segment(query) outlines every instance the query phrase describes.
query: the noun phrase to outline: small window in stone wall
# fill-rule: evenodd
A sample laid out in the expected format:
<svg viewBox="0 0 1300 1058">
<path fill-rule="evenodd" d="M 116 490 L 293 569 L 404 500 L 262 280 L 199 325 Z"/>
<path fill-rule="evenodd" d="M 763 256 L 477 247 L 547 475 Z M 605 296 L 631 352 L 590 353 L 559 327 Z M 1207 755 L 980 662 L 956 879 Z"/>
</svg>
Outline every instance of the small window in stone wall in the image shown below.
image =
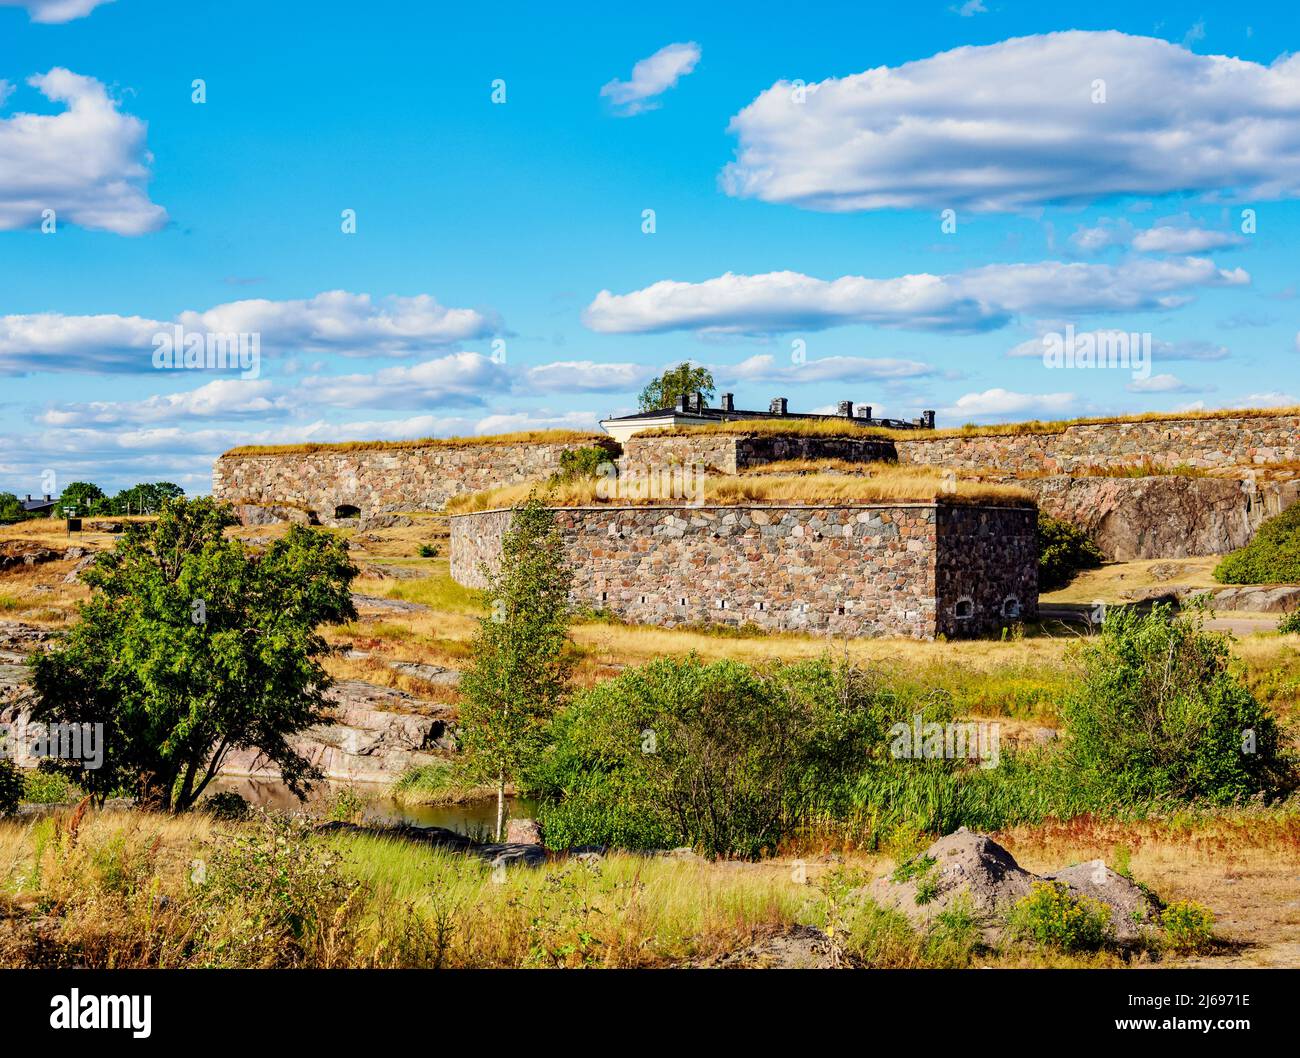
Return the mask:
<svg viewBox="0 0 1300 1058">
<path fill-rule="evenodd" d="M 347 504 L 336 505 L 334 515 L 335 519 L 352 519 L 361 517 L 361 511 L 359 507 Z"/>
<path fill-rule="evenodd" d="M 725 599 L 720 598 L 716 600 L 716 605 L 717 609 L 721 610 L 727 608 L 727 603 Z"/>
<path fill-rule="evenodd" d="M 962 596 L 956 602 L 954 606 L 954 616 L 960 620 L 967 620 L 973 618 L 975 613 L 975 607 L 974 600 L 969 596 Z"/>
<path fill-rule="evenodd" d="M 685 608 L 687 605 L 687 599 L 684 597 L 680 597 L 678 603 L 679 607 Z"/>
<path fill-rule="evenodd" d="M 756 609 L 760 611 L 765 611 L 767 608 L 767 603 L 764 601 L 759 601 L 756 605 Z"/>
<path fill-rule="evenodd" d="M 642 594 L 639 598 L 639 603 L 645 605 L 648 601 L 648 596 Z"/>
<path fill-rule="evenodd" d="M 1011 619 L 1016 619 L 1020 617 L 1021 611 L 1020 600 L 1015 595 L 1009 595 L 1004 599 L 1001 609 L 1001 613 L 1003 617 Z"/>
</svg>

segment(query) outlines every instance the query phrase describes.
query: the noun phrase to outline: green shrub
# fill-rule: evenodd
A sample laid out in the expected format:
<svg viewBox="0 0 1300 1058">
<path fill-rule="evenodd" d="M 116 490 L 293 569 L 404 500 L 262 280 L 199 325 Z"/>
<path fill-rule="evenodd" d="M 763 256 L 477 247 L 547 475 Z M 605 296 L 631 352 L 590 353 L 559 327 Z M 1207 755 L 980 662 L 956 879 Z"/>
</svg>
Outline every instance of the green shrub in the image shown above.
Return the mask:
<svg viewBox="0 0 1300 1058">
<path fill-rule="evenodd" d="M 714 855 L 758 856 L 813 813 L 835 818 L 851 808 L 852 781 L 872 757 L 886 754 L 893 699 L 876 695 L 860 672 L 822 661 L 755 669 L 728 660 L 707 664 L 695 658 L 660 659 L 589 689 L 558 715 L 551 728 L 553 742 L 534 769 L 530 782 L 543 799 L 542 816 L 548 843 L 660 845 L 689 842 Z"/>
<path fill-rule="evenodd" d="M 262 812 L 236 832 L 219 834 L 211 856 L 191 878 L 196 887 L 195 960 L 199 965 L 238 968 L 350 965 L 348 943 L 355 940 L 355 922 L 364 905 L 352 896 L 360 884 L 345 877 L 339 855 L 326 843 L 313 837 L 309 824 L 302 820 Z"/>
<path fill-rule="evenodd" d="M 1300 503 L 1294 503 L 1279 514 L 1263 522 L 1252 539 L 1245 547 L 1232 552 L 1223 558 L 1214 570 L 1214 578 L 1223 583 L 1236 584 L 1300 583 Z"/>
<path fill-rule="evenodd" d="M 1198 954 L 1212 949 L 1214 941 L 1214 915 L 1207 907 L 1191 901 L 1182 901 L 1169 904 L 1161 914 L 1161 922 L 1167 947 L 1180 954 Z"/>
<path fill-rule="evenodd" d="M 1145 616 L 1132 608 L 1111 607 L 1098 638 L 1081 646 L 1079 679 L 1062 706 L 1064 738 L 1059 760 L 1065 772 L 1064 785 L 1072 786 L 1095 810 L 1170 800 L 1228 805 L 1256 796 L 1272 798 L 1295 788 L 1295 765 L 1282 730 L 1267 708 L 1259 702 L 1233 666 L 1227 637 L 1204 631 L 1198 614 L 1175 616 L 1170 606 L 1156 606 Z"/>
<path fill-rule="evenodd" d="M 23 777 L 24 782 L 23 801 L 35 804 L 60 804 L 75 800 L 82 796 L 80 788 L 70 779 L 67 773 L 45 769 L 37 769 L 25 773 Z"/>
<path fill-rule="evenodd" d="M 1075 898 L 1066 886 L 1057 882 L 1037 882 L 1032 886 L 1030 894 L 1015 904 L 1008 914 L 1008 924 L 1013 936 L 1044 946 L 1068 952 L 1095 952 L 1106 942 L 1109 913 L 1105 906 L 1089 898 Z"/>
<path fill-rule="evenodd" d="M 253 811 L 250 802 L 236 791 L 219 791 L 208 796 L 200 804 L 200 808 L 218 820 L 237 821 L 247 819 Z"/>
<path fill-rule="evenodd" d="M 9 760 L 0 758 L 0 816 L 12 815 L 17 809 L 23 797 L 24 781 L 21 773 Z"/>
<path fill-rule="evenodd" d="M 439 556 L 440 551 L 437 545 L 426 543 L 420 545 L 418 551 L 419 557 L 426 558 L 435 558 Z"/>
<path fill-rule="evenodd" d="M 1284 616 L 1279 623 L 1277 630 L 1280 634 L 1300 634 L 1300 609 L 1295 612 Z"/>
<path fill-rule="evenodd" d="M 556 484 L 599 475 L 602 464 L 613 464 L 613 457 L 608 449 L 600 446 L 592 446 L 562 451 L 559 460 L 559 470 L 552 476 L 551 481 Z"/>
<path fill-rule="evenodd" d="M 1055 591 L 1066 586 L 1080 570 L 1100 567 L 1104 559 L 1102 552 L 1083 530 L 1067 522 L 1053 518 L 1040 511 L 1038 516 L 1039 590 L 1045 592 Z"/>
</svg>

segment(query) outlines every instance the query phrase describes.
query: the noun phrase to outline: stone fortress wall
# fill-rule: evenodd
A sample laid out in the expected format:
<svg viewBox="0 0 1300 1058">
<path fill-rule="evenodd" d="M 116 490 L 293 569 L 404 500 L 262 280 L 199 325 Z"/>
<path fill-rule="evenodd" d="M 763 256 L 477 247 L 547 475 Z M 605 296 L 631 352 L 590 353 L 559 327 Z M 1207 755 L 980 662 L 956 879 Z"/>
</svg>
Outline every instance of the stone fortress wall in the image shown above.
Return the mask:
<svg viewBox="0 0 1300 1058">
<path fill-rule="evenodd" d="M 645 506 L 560 508 L 554 512 L 574 575 L 573 601 L 634 622 L 669 626 L 714 623 L 851 636 L 897 635 L 923 639 L 987 634 L 1037 612 L 1036 516 L 1033 507 L 893 503 L 862 505 Z M 451 574 L 460 584 L 482 587 L 484 566 L 495 568 L 512 512 L 491 510 L 451 516 Z"/>
<path fill-rule="evenodd" d="M 1240 469 L 1300 460 L 1300 414 L 1232 416 L 1068 424 L 1054 433 L 983 434 L 895 440 L 898 462 L 972 470 L 998 470 L 1013 474 L 1071 474 L 1097 467 L 1187 466 L 1200 470 Z"/>
<path fill-rule="evenodd" d="M 628 466 L 637 471 L 672 464 L 698 464 L 714 472 L 734 474 L 769 463 L 792 459 L 870 463 L 882 460 L 982 474 L 987 480 L 1013 482 L 1034 493 L 1045 512 L 1083 527 L 1095 538 L 1107 557 L 1119 560 L 1172 558 L 1225 553 L 1247 544 L 1262 521 L 1300 499 L 1300 475 L 1287 480 L 1269 480 L 1267 467 L 1300 461 L 1300 414 L 1244 414 L 1231 416 L 1071 424 L 1047 433 L 991 433 L 880 440 L 822 435 L 788 436 L 727 434 L 711 431 L 693 434 L 633 436 L 623 445 Z M 1145 473 L 1127 478 L 1096 473 L 1148 467 L 1159 470 L 1190 469 L 1191 473 Z"/>
<path fill-rule="evenodd" d="M 558 469 L 562 452 L 611 442 L 595 435 L 588 439 L 557 441 L 513 441 L 498 443 L 477 439 L 459 445 L 446 443 L 372 446 L 324 445 L 304 450 L 293 446 L 280 451 L 249 452 L 233 451 L 218 458 L 213 471 L 213 497 L 238 505 L 257 505 L 301 510 L 321 524 L 399 511 L 437 511 L 454 495 L 543 478 Z"/>
</svg>

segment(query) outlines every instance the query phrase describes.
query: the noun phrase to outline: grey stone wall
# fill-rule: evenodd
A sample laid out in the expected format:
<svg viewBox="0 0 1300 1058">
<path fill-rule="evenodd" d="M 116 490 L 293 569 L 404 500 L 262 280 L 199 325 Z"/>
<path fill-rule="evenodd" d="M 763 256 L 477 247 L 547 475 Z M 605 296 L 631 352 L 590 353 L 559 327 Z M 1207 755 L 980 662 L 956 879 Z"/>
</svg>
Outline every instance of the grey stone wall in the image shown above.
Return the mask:
<svg viewBox="0 0 1300 1058">
<path fill-rule="evenodd" d="M 1017 620 L 1037 617 L 1038 591 L 1037 512 L 1031 508 L 1002 508 L 939 504 L 937 511 L 938 546 L 936 565 L 937 631 L 951 639 L 992 634 Z"/>
<path fill-rule="evenodd" d="M 1204 469 L 1244 467 L 1300 460 L 1300 415 L 1262 415 L 1073 425 L 1049 434 L 1002 435 L 895 440 L 898 462 L 943 466 L 958 469 L 1004 470 L 1009 473 L 1073 473 L 1089 467 L 1128 467 L 1150 463 L 1162 468 L 1184 465 Z"/>
<path fill-rule="evenodd" d="M 702 433 L 693 435 L 633 436 L 623 445 L 627 463 L 634 469 L 659 469 L 673 465 L 699 465 L 712 472 L 730 474 L 776 462 L 795 459 L 826 460 L 836 459 L 852 462 L 892 461 L 895 457 L 893 441 L 826 435 L 787 436 L 761 435 L 751 437 L 713 433 Z"/>
<path fill-rule="evenodd" d="M 213 470 L 213 496 L 233 503 L 282 504 L 310 510 L 323 525 L 332 523 L 337 506 L 347 505 L 359 508 L 363 517 L 378 513 L 417 510 L 440 510 L 453 495 L 545 477 L 558 468 L 561 452 L 598 443 L 594 440 L 559 443 L 524 443 L 441 445 L 363 449 L 334 449 L 254 455 L 228 454 L 218 458 Z"/>
<path fill-rule="evenodd" d="M 609 611 L 629 621 L 668 626 L 709 623 L 854 636 L 900 635 L 929 640 L 942 630 L 949 635 L 978 634 L 1007 623 L 1001 607 L 1008 594 L 1018 596 L 1024 617 L 1036 612 L 1036 553 L 1034 513 L 1028 508 L 965 508 L 953 518 L 942 504 L 895 504 L 862 506 L 630 507 L 568 508 L 555 511 L 574 576 L 575 604 Z M 451 573 L 459 584 L 483 587 L 482 566 L 494 567 L 512 512 L 490 511 L 451 517 Z M 972 616 L 944 624 L 941 613 L 967 594 L 974 596 Z"/>
</svg>

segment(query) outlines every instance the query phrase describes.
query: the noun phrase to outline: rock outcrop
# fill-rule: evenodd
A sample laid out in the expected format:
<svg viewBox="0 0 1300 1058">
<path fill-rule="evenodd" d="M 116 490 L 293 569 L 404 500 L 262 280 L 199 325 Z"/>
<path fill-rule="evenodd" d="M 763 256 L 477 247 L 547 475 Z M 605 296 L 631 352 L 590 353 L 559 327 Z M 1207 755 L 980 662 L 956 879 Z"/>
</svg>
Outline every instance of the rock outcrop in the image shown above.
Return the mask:
<svg viewBox="0 0 1300 1058">
<path fill-rule="evenodd" d="M 451 707 L 425 701 L 400 691 L 354 680 L 337 683 L 327 694 L 333 703 L 334 724 L 314 726 L 289 741 L 292 746 L 320 769 L 328 779 L 349 782 L 392 783 L 405 769 L 435 762 L 455 748 L 450 721 L 454 711 Z M 255 750 L 238 750 L 229 754 L 221 773 L 256 778 L 277 778 L 279 772 Z"/>
<path fill-rule="evenodd" d="M 1004 935 L 1007 914 L 1016 903 L 1030 894 L 1034 883 L 1056 881 L 1066 886 L 1073 897 L 1095 900 L 1109 908 L 1111 941 L 1121 947 L 1130 947 L 1141 941 L 1143 928 L 1155 922 L 1159 904 L 1135 882 L 1107 868 L 1101 860 L 1071 866 L 1052 874 L 1038 876 L 1022 868 L 1008 851 L 988 837 L 963 828 L 934 842 L 926 851 L 900 867 L 894 874 L 874 881 L 860 892 L 884 906 L 896 909 L 918 925 L 925 925 L 960 901 L 966 904 L 979 922 L 985 943 L 996 944 Z"/>
</svg>

